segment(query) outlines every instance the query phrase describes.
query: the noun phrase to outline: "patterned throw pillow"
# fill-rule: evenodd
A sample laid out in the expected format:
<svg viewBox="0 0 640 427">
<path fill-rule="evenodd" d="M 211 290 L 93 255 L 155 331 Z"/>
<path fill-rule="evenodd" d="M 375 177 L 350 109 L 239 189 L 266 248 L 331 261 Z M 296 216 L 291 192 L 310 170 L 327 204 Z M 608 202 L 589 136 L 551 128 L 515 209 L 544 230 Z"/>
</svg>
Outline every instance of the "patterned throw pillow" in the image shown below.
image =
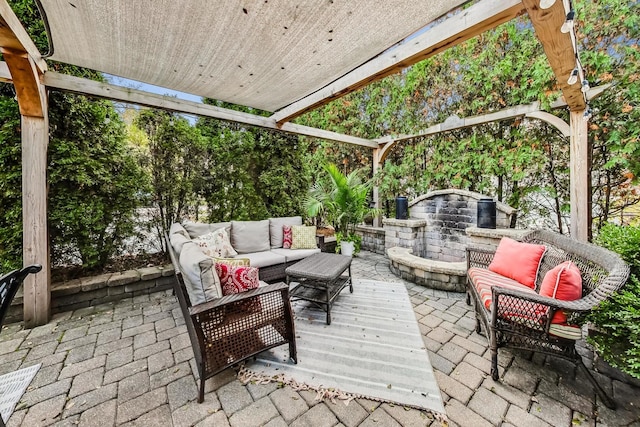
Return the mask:
<svg viewBox="0 0 640 427">
<path fill-rule="evenodd" d="M 250 259 L 248 258 L 214 258 L 215 263 L 221 263 L 226 264 L 232 266 L 250 266 Z"/>
<path fill-rule="evenodd" d="M 221 228 L 212 232 L 205 234 L 192 240 L 202 248 L 202 251 L 208 256 L 216 258 L 224 258 L 237 255 L 237 253 L 231 245 L 229 237 L 225 228 Z"/>
<path fill-rule="evenodd" d="M 216 271 L 221 283 L 222 291 L 223 295 L 229 295 L 244 292 L 248 290 L 257 288 L 259 285 L 259 275 L 258 268 L 243 266 L 233 266 L 223 263 L 216 263 L 215 265 Z"/>
<path fill-rule="evenodd" d="M 316 226 L 292 226 L 292 240 L 291 249 L 313 249 L 317 248 L 316 237 Z"/>
<path fill-rule="evenodd" d="M 290 249 L 292 244 L 292 226 L 287 225 L 283 225 L 283 239 L 282 248 L 285 249 Z"/>
</svg>

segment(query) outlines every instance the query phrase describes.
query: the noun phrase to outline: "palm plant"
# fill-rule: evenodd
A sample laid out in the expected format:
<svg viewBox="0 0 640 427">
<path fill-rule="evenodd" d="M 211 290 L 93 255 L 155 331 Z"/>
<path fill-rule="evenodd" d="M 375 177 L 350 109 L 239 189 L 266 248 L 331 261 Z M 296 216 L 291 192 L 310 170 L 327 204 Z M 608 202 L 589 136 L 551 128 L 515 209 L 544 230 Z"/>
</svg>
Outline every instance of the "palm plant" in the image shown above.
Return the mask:
<svg viewBox="0 0 640 427">
<path fill-rule="evenodd" d="M 363 169 L 354 171 L 345 176 L 335 164 L 325 164 L 324 169 L 327 173 L 329 180 L 325 182 L 317 181 L 310 189 L 303 203 L 305 210 L 310 217 L 322 216 L 334 227 L 339 241 L 355 241 L 358 248 L 358 237 L 355 233 L 355 226 L 361 223 L 367 215 L 377 215 L 377 210 L 369 207 L 368 198 L 372 185 L 370 180 L 363 182 L 362 177 Z"/>
</svg>

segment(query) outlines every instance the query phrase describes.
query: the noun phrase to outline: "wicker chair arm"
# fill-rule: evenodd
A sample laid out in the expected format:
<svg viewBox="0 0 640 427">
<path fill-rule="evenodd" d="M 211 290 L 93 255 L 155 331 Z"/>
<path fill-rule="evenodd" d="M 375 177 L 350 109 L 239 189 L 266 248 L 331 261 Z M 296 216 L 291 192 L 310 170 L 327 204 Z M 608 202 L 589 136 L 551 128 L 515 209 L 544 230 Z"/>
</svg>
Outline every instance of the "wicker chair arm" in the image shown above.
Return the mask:
<svg viewBox="0 0 640 427">
<path fill-rule="evenodd" d="M 285 292 L 285 298 L 288 298 L 288 285 L 284 283 L 277 283 L 265 286 L 264 286 L 240 293 L 223 296 L 223 297 L 194 306 L 189 308 L 190 315 L 193 316 L 201 314 L 210 311 L 216 310 L 226 305 L 240 301 L 248 301 L 256 299 L 261 295 L 262 295 L 274 292 Z"/>
<path fill-rule="evenodd" d="M 487 268 L 490 264 L 495 254 L 495 250 L 477 247 L 469 246 L 466 249 L 467 254 L 466 258 L 467 262 L 467 269 L 472 267 Z"/>
<path fill-rule="evenodd" d="M 499 304 L 499 296 L 508 296 L 523 301 L 523 304 L 538 305 L 542 305 L 555 310 L 559 310 L 575 312 L 585 312 L 590 310 L 594 307 L 584 298 L 571 301 L 566 301 L 544 296 L 534 293 L 513 289 L 503 288 L 495 285 L 492 289 L 492 309 L 497 307 L 498 302 Z"/>
</svg>

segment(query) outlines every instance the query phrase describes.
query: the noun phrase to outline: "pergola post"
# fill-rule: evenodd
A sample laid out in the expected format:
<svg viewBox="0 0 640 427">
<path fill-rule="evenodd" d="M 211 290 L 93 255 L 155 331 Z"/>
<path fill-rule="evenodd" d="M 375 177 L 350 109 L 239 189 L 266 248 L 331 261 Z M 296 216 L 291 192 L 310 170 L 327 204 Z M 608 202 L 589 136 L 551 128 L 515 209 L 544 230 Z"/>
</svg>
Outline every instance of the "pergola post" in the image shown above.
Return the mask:
<svg viewBox="0 0 640 427">
<path fill-rule="evenodd" d="M 23 303 L 25 328 L 30 328 L 45 324 L 50 320 L 50 270 L 47 222 L 47 184 L 46 180 L 48 136 L 48 106 L 45 87 L 40 82 L 38 68 L 26 52 L 3 48 L 2 53 L 10 71 L 16 93 L 21 116 L 22 160 L 23 257 L 23 265 L 41 264 L 43 268 L 39 274 L 29 275 L 23 283 Z"/>
<path fill-rule="evenodd" d="M 376 174 L 380 165 L 379 160 L 380 148 L 375 148 L 372 153 L 373 161 L 373 177 Z M 374 185 L 372 191 L 372 197 L 373 203 L 375 208 L 380 208 L 379 199 L 379 190 L 377 185 Z M 373 226 L 378 228 L 381 224 L 379 215 L 375 215 L 373 221 Z"/>
<path fill-rule="evenodd" d="M 588 241 L 589 236 L 590 212 L 590 182 L 591 178 L 590 169 L 590 153 L 588 139 L 588 121 L 584 116 L 584 111 L 570 111 L 570 125 L 571 129 L 570 142 L 570 214 L 571 226 L 570 231 L 573 238 L 580 241 Z"/>
</svg>

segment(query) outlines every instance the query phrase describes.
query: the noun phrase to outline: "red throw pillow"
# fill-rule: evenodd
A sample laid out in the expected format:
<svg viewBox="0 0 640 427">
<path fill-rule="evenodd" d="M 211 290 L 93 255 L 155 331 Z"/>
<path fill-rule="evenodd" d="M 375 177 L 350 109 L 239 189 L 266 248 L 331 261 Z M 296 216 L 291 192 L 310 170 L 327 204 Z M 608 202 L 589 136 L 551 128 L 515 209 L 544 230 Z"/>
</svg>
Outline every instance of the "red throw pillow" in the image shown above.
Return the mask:
<svg viewBox="0 0 640 427">
<path fill-rule="evenodd" d="M 215 266 L 217 274 L 220 279 L 223 296 L 226 295 L 244 292 L 248 290 L 257 288 L 259 285 L 259 275 L 258 268 L 254 267 L 240 266 L 234 266 L 222 263 L 216 263 Z"/>
<path fill-rule="evenodd" d="M 539 293 L 540 295 L 566 301 L 578 300 L 582 295 L 582 281 L 581 274 L 577 266 L 570 261 L 565 261 L 546 273 L 542 282 Z M 557 311 L 552 319 L 552 323 L 566 323 L 567 319 L 565 313 L 561 311 Z"/>
<path fill-rule="evenodd" d="M 283 225 L 283 243 L 282 247 L 285 249 L 290 249 L 292 244 L 292 226 L 287 225 Z"/>
<path fill-rule="evenodd" d="M 535 290 L 535 282 L 541 260 L 546 250 L 545 246 L 541 245 L 519 242 L 504 236 L 500 242 L 493 259 L 488 268 L 489 270 L 511 279 L 515 280 L 522 284 Z"/>
</svg>

